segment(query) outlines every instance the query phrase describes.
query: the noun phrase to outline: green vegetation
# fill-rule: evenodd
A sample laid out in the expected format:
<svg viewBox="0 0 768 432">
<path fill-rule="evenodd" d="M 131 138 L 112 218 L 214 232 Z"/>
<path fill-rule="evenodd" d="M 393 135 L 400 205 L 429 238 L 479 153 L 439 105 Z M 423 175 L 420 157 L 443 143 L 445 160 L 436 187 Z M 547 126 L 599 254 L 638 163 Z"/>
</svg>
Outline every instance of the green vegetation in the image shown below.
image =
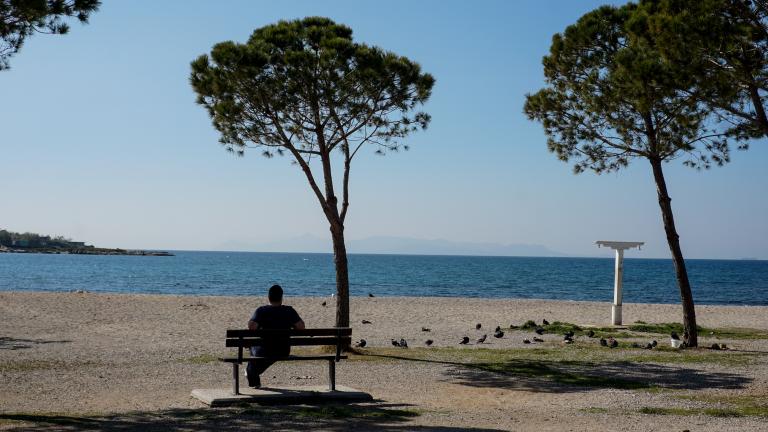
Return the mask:
<svg viewBox="0 0 768 432">
<path fill-rule="evenodd" d="M 675 415 L 680 416 L 703 415 L 715 417 L 744 417 L 749 416 L 768 417 L 768 407 L 742 407 L 720 408 L 689 408 L 667 407 L 643 407 L 637 411 L 643 414 L 660 415 Z"/>
<path fill-rule="evenodd" d="M 296 411 L 296 415 L 300 417 L 306 417 L 326 419 L 394 419 L 411 417 L 415 417 L 421 414 L 420 410 L 406 409 L 374 409 L 367 407 L 344 405 L 320 405 L 322 406 L 300 408 Z"/>
<path fill-rule="evenodd" d="M 755 329 L 743 328 L 706 328 L 697 326 L 699 335 L 724 339 L 768 339 L 768 331 Z M 650 324 L 637 322 L 629 326 L 629 330 L 640 333 L 654 333 L 668 335 L 673 331 L 682 335 L 683 329 L 683 325 L 679 323 L 668 323 Z"/>
</svg>

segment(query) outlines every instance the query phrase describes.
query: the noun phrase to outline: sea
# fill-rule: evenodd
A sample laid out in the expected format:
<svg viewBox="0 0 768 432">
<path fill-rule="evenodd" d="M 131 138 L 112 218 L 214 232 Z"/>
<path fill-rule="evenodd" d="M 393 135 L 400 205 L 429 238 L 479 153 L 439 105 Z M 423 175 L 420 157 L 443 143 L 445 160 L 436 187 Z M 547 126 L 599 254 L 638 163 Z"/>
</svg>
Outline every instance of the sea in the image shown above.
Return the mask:
<svg viewBox="0 0 768 432">
<path fill-rule="evenodd" d="M 332 254 L 176 251 L 171 257 L 23 254 L 0 254 L 0 291 L 71 291 L 82 290 L 99 293 L 121 293 L 242 296 L 247 295 L 263 295 L 268 287 L 276 283 L 282 285 L 288 296 L 329 296 L 335 292 L 335 272 Z M 349 258 L 350 292 L 352 296 L 419 296 L 613 301 L 614 258 L 581 258 L 447 256 L 350 254 Z M 768 260 L 706 260 L 690 259 L 686 261 L 696 304 L 745 305 L 768 305 Z M 671 259 L 628 259 L 624 260 L 624 302 L 651 303 L 680 303 Z"/>
</svg>

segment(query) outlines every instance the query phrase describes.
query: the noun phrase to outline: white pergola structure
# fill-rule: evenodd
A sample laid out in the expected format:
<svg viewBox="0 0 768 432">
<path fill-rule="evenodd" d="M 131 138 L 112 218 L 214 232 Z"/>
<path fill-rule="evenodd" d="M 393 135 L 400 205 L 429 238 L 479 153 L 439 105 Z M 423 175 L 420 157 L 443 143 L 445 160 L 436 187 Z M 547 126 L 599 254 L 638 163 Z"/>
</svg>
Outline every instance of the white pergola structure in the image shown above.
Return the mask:
<svg viewBox="0 0 768 432">
<path fill-rule="evenodd" d="M 610 247 L 616 251 L 615 266 L 614 299 L 612 307 L 611 321 L 613 325 L 622 325 L 622 288 L 623 266 L 623 258 L 624 250 L 631 249 L 636 247 L 639 249 L 645 242 L 610 241 L 596 241 L 597 247 Z"/>
</svg>

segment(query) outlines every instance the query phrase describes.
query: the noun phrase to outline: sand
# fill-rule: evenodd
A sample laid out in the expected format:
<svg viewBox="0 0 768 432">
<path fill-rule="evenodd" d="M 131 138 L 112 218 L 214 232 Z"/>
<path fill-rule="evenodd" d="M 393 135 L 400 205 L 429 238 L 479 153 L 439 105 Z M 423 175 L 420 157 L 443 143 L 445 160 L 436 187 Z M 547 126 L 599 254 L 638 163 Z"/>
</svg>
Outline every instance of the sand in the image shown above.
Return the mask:
<svg viewBox="0 0 768 432">
<path fill-rule="evenodd" d="M 212 410 L 188 395 L 193 388 L 230 388 L 230 368 L 210 359 L 226 353 L 222 339 L 227 328 L 244 328 L 253 309 L 263 303 L 262 297 L 212 297 L 62 293 L 1 292 L 0 297 L 0 429 L 31 429 L 74 430 L 85 428 L 120 430 L 163 428 L 170 425 L 197 430 L 261 427 L 285 430 L 312 428 L 316 430 L 622 430 L 768 430 L 768 420 L 758 417 L 727 418 L 708 416 L 649 415 L 636 412 L 641 407 L 692 406 L 696 404 L 664 392 L 554 385 L 542 379 L 472 370 L 444 362 L 394 360 L 380 361 L 352 360 L 339 364 L 337 382 L 371 393 L 377 401 L 361 409 L 368 413 L 386 410 L 384 417 L 369 415 L 350 421 L 309 415 L 296 417 L 294 407 L 269 409 L 257 416 L 234 410 Z M 484 300 L 480 299 L 365 297 L 351 299 L 353 338 L 365 338 L 372 351 L 389 346 L 391 338 L 406 338 L 411 346 L 423 346 L 424 339 L 434 339 L 434 347 L 456 347 L 463 335 L 475 339 L 498 325 L 505 328 L 532 319 L 605 326 L 610 318 L 610 303 L 531 300 Z M 768 340 L 721 340 L 735 350 L 756 354 L 748 365 L 727 366 L 709 363 L 680 365 L 611 363 L 598 372 L 606 375 L 630 373 L 652 380 L 661 377 L 677 383 L 674 391 L 717 392 L 738 395 L 768 394 Z M 768 307 L 744 306 L 698 306 L 699 324 L 705 327 L 736 327 L 768 330 Z M 326 364 L 301 362 L 277 364 L 263 376 L 265 386 L 326 384 Z M 286 298 L 298 310 L 309 327 L 326 327 L 334 325 L 333 298 Z M 680 322 L 681 308 L 676 305 L 624 304 L 624 322 Z M 524 345 L 521 340 L 533 334 L 509 330 L 503 339 L 491 338 L 479 348 L 561 349 L 559 335 L 545 335 L 546 344 Z M 59 413 L 56 421 L 25 415 Z M 410 415 L 389 415 L 393 409 L 407 409 Z M 94 424 L 71 419 L 82 417 L 99 420 Z M 712 342 L 703 334 L 702 345 Z M 685 377 L 694 377 L 688 386 Z M 360 324 L 364 318 L 373 324 Z M 478 349 L 474 344 L 463 349 Z"/>
</svg>

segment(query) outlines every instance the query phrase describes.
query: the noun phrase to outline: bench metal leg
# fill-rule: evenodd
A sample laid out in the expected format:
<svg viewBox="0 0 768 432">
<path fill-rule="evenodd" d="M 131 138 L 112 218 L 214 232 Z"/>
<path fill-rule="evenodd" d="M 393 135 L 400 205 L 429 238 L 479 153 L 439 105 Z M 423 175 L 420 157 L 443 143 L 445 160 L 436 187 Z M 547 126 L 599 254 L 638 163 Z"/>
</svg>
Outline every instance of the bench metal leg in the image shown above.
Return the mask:
<svg viewBox="0 0 768 432">
<path fill-rule="evenodd" d="M 330 359 L 329 362 L 329 389 L 330 391 L 334 391 L 336 390 L 335 381 L 335 359 Z"/>
<path fill-rule="evenodd" d="M 233 369 L 233 395 L 238 395 L 240 394 L 239 389 L 239 364 L 237 363 L 232 363 Z"/>
</svg>

